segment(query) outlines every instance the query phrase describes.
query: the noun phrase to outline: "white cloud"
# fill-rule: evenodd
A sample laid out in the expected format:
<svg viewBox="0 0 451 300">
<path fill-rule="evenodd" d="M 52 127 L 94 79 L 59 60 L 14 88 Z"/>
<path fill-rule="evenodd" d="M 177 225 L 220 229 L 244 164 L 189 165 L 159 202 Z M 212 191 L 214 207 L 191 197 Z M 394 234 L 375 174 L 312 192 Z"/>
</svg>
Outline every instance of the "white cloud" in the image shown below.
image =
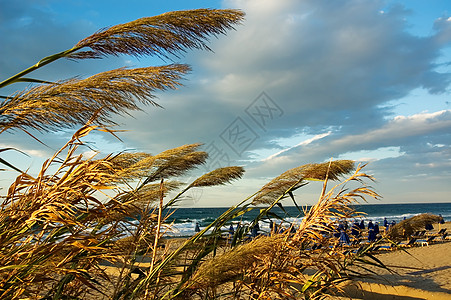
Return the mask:
<svg viewBox="0 0 451 300">
<path fill-rule="evenodd" d="M 282 150 L 267 157 L 268 158 L 263 159 L 263 161 L 267 161 L 272 159 L 288 151 L 297 147 L 304 146 L 308 145 L 313 142 L 323 138 L 331 134 L 330 130 L 329 132 L 321 134 L 316 135 L 313 137 L 303 141 L 297 144 L 296 145 Z"/>
<path fill-rule="evenodd" d="M 373 148 L 374 144 L 388 146 L 397 145 L 405 139 L 411 137 L 428 135 L 441 130 L 451 130 L 451 110 L 444 110 L 439 112 L 418 114 L 409 117 L 401 116 L 397 116 L 390 122 L 380 128 L 354 135 L 349 135 L 342 138 L 331 143 L 331 146 L 340 148 L 344 145 L 353 145 L 358 144 L 361 148 L 369 147 Z"/>
<path fill-rule="evenodd" d="M 361 162 L 370 162 L 388 158 L 395 158 L 400 156 L 404 154 L 404 153 L 400 151 L 400 147 L 382 147 L 372 150 L 364 150 L 348 152 L 342 154 L 336 159 L 346 159 L 353 160 Z"/>
</svg>

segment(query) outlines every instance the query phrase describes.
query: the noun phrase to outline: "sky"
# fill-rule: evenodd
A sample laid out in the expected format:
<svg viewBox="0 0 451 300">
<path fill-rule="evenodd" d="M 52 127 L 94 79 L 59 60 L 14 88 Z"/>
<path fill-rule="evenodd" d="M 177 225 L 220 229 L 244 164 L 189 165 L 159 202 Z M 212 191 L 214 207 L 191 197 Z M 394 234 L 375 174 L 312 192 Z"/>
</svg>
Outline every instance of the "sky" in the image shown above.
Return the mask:
<svg viewBox="0 0 451 300">
<path fill-rule="evenodd" d="M 146 107 L 130 116 L 116 118 L 118 129 L 128 130 L 120 135 L 121 141 L 107 135 L 91 134 L 90 145 L 106 153 L 124 151 L 144 151 L 156 154 L 164 150 L 185 144 L 202 143 L 210 158 L 197 174 L 228 165 L 240 165 L 246 169 L 245 177 L 230 186 L 193 191 L 191 199 L 184 203 L 188 206 L 225 206 L 235 204 L 259 189 L 262 185 L 286 170 L 308 163 L 318 163 L 336 159 L 349 159 L 368 164 L 363 170 L 377 179 L 371 184 L 383 199 L 369 203 L 398 203 L 451 202 L 451 6 L 448 0 L 364 0 L 299 0 L 147 1 L 141 0 L 113 1 L 0 0 L 0 80 L 4 79 L 37 62 L 40 58 L 70 48 L 80 40 L 102 28 L 174 10 L 202 8 L 233 8 L 242 10 L 247 14 L 244 22 L 226 35 L 211 39 L 209 45 L 213 51 L 188 51 L 178 58 L 171 59 L 120 57 L 81 62 L 59 61 L 34 74 L 37 78 L 55 80 L 78 76 L 82 77 L 122 66 L 135 67 L 187 62 L 192 68 L 179 89 L 158 94 L 157 102 L 165 108 Z M 2 153 L 2 158 L 14 160 L 22 169 L 36 170 L 53 151 L 63 145 L 73 131 L 67 130 L 39 136 L 49 147 L 43 146 L 21 132 L 3 133 L 0 138 L 0 148 L 13 147 L 28 154 Z M 317 200 L 322 184 L 315 183 L 297 191 L 299 204 L 312 204 Z M 0 172 L 0 186 L 7 187 L 13 180 L 14 172 Z M 16 86 L 0 91 L 5 96 L 24 86 Z"/>
</svg>

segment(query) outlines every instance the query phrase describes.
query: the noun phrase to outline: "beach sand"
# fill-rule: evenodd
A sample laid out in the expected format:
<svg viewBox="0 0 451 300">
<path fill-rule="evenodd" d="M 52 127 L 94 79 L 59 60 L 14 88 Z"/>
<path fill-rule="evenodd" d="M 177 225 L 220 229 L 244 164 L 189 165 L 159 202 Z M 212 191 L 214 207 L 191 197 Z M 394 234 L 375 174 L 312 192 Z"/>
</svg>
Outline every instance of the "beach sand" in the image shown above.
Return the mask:
<svg viewBox="0 0 451 300">
<path fill-rule="evenodd" d="M 434 243 L 427 246 L 419 246 L 408 248 L 403 248 L 407 251 L 400 250 L 390 251 L 374 255 L 393 271 L 392 272 L 380 269 L 373 269 L 378 275 L 373 278 L 367 278 L 363 281 L 356 281 L 344 288 L 347 296 L 332 296 L 333 299 L 404 300 L 436 299 L 451 300 L 451 238 L 444 242 Z M 174 239 L 170 241 L 173 247 L 179 245 L 184 239 Z M 446 228 L 451 235 L 451 221 L 441 225 L 441 228 Z M 106 272 L 112 275 L 118 271 L 115 267 L 108 267 Z M 433 231 L 438 231 L 438 225 L 435 225 L 436 229 Z M 148 263 L 142 263 L 147 266 Z"/>
<path fill-rule="evenodd" d="M 410 248 L 405 248 L 406 251 L 399 250 L 375 255 L 396 274 L 385 270 L 377 269 L 378 276 L 374 278 L 369 278 L 359 282 L 361 286 L 360 290 L 351 286 L 345 289 L 348 295 L 354 299 L 378 299 L 382 300 L 391 299 L 409 300 L 428 299 L 451 299 L 451 239 L 444 242 L 434 243 L 427 246 L 418 246 Z M 447 232 L 451 232 L 451 221 L 441 225 L 441 228 L 447 228 Z M 438 231 L 438 225 L 435 225 L 435 231 Z"/>
</svg>

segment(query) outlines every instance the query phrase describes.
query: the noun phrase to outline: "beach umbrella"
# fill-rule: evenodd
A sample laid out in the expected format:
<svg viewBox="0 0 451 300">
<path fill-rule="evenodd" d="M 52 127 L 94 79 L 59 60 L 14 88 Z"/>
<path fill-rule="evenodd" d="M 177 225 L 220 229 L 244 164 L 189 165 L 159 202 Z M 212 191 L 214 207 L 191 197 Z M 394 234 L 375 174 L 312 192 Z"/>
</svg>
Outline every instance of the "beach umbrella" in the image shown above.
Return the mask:
<svg viewBox="0 0 451 300">
<path fill-rule="evenodd" d="M 432 222 L 439 222 L 441 218 L 439 216 L 431 214 L 421 214 L 416 216 L 403 220 L 394 226 L 390 228 L 389 237 L 394 239 L 398 239 L 407 237 L 411 235 L 416 231 L 424 229 L 428 222 L 434 223 Z"/>
</svg>

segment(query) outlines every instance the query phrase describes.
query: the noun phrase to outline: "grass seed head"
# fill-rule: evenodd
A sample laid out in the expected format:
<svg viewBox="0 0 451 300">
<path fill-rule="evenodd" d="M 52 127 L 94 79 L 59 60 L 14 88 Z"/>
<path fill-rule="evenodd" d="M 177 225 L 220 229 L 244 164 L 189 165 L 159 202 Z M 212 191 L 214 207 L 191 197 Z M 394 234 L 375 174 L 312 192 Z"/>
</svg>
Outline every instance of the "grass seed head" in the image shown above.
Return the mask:
<svg viewBox="0 0 451 300">
<path fill-rule="evenodd" d="M 233 180 L 238 179 L 242 177 L 244 173 L 244 168 L 236 166 L 231 167 L 219 168 L 203 175 L 195 180 L 191 185 L 191 187 L 203 187 L 210 186 L 223 185 L 229 183 Z"/>
</svg>

